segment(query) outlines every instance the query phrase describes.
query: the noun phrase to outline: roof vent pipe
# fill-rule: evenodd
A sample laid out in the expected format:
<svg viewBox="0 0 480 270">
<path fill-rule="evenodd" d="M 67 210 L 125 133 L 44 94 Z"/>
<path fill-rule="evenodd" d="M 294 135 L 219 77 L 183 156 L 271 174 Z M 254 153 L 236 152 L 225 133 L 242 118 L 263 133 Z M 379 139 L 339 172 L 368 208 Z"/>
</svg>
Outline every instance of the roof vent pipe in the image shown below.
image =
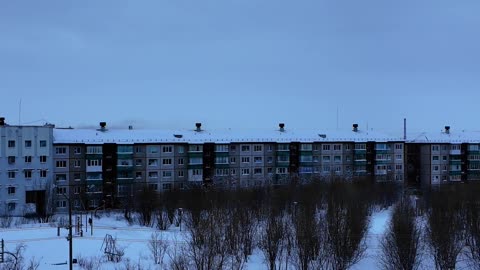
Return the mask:
<svg viewBox="0 0 480 270">
<path fill-rule="evenodd" d="M 131 125 L 129 125 L 128 128 L 129 130 L 133 130 L 133 126 Z"/>
<path fill-rule="evenodd" d="M 201 131 L 201 125 L 203 124 L 199 123 L 194 124 L 196 125 L 196 131 L 199 132 Z"/>
<path fill-rule="evenodd" d="M 0 126 L 5 126 L 5 117 L 0 117 Z"/>
<path fill-rule="evenodd" d="M 100 122 L 99 125 L 100 125 L 100 129 L 98 130 L 102 131 L 105 131 L 106 129 L 106 122 Z"/>
<path fill-rule="evenodd" d="M 353 131 L 356 132 L 358 131 L 358 124 L 353 124 Z"/>
<path fill-rule="evenodd" d="M 446 134 L 450 134 L 450 126 L 445 126 L 445 132 Z"/>
<path fill-rule="evenodd" d="M 286 130 L 284 128 L 285 124 L 283 123 L 279 123 L 279 127 L 281 132 L 284 132 Z"/>
</svg>

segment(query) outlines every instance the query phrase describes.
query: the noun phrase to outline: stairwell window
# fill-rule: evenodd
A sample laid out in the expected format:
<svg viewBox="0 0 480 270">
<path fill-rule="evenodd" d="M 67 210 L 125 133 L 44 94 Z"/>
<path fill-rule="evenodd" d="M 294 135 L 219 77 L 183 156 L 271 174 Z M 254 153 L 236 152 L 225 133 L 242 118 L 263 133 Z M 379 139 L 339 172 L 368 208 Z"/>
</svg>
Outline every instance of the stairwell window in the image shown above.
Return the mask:
<svg viewBox="0 0 480 270">
<path fill-rule="evenodd" d="M 16 187 L 11 186 L 7 188 L 8 192 L 8 195 L 14 195 L 16 192 Z"/>
<path fill-rule="evenodd" d="M 25 146 L 25 148 L 31 148 L 32 144 L 32 141 L 30 140 L 25 140 L 24 144 Z"/>
<path fill-rule="evenodd" d="M 15 140 L 9 140 L 8 143 L 8 147 L 10 148 L 14 148 L 15 146 Z"/>
</svg>

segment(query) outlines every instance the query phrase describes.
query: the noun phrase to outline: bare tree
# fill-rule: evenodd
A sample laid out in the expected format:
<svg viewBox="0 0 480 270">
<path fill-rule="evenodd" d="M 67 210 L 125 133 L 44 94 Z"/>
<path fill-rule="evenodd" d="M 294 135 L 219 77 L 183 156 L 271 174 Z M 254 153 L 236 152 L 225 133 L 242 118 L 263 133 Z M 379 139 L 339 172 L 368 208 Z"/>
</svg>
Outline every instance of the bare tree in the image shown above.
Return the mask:
<svg viewBox="0 0 480 270">
<path fill-rule="evenodd" d="M 296 252 L 296 256 L 298 267 L 300 270 L 317 269 L 322 265 L 321 262 L 323 258 L 319 257 L 323 242 L 323 231 L 321 228 L 323 222 L 317 222 L 315 205 L 309 204 L 305 205 L 301 204 L 296 207 L 293 220 Z"/>
<path fill-rule="evenodd" d="M 266 260 L 269 269 L 273 270 L 277 269 L 277 265 L 281 258 L 280 258 L 283 251 L 284 243 L 284 238 L 285 228 L 283 222 L 283 216 L 281 213 L 275 214 L 271 211 L 263 225 L 258 245 L 262 251 Z"/>
<path fill-rule="evenodd" d="M 447 190 L 442 189 L 432 192 L 429 211 L 427 215 L 428 222 L 427 233 L 427 238 L 437 269 L 454 269 L 456 265 L 458 256 L 459 256 L 465 244 L 465 235 L 464 224 L 465 218 L 463 210 L 462 200 L 457 192 L 450 192 Z"/>
<path fill-rule="evenodd" d="M 467 226 L 466 243 L 467 251 L 466 255 L 469 260 L 469 268 L 474 269 L 480 270 L 480 199 L 478 198 L 479 190 L 480 192 L 479 186 L 470 186 L 467 193 L 466 204 L 465 211 L 466 209 L 466 222 Z"/>
<path fill-rule="evenodd" d="M 203 270 L 216 269 L 222 269 L 227 256 L 227 251 L 224 240 L 225 228 L 224 216 L 219 209 L 214 208 L 212 209 L 203 211 L 198 218 L 197 223 L 193 223 L 190 215 L 186 221 L 189 233 L 188 248 L 188 255 L 191 261 L 193 262 L 195 269 Z"/>
<path fill-rule="evenodd" d="M 366 248 L 365 236 L 368 229 L 369 219 L 368 221 L 369 206 L 362 196 L 363 194 L 361 189 L 353 184 L 334 181 L 330 187 L 325 220 L 326 226 L 325 230 L 326 236 L 325 250 L 328 255 L 327 260 L 328 268 L 335 270 L 343 270 L 349 268 L 363 258 Z"/>
<path fill-rule="evenodd" d="M 135 198 L 136 208 L 136 212 L 140 214 L 139 222 L 140 220 L 140 225 L 145 226 L 151 226 L 153 223 L 153 217 L 155 210 L 158 206 L 158 196 L 156 191 L 146 185 L 142 185 L 136 193 Z"/>
<path fill-rule="evenodd" d="M 383 269 L 390 270 L 415 270 L 420 268 L 420 254 L 422 247 L 421 239 L 422 235 L 421 229 L 416 220 L 415 210 L 412 205 L 410 200 L 406 197 L 400 200 L 394 207 L 392 213 L 390 222 L 387 230 L 383 238 L 380 243 L 382 255 L 380 258 L 380 263 Z"/>
</svg>

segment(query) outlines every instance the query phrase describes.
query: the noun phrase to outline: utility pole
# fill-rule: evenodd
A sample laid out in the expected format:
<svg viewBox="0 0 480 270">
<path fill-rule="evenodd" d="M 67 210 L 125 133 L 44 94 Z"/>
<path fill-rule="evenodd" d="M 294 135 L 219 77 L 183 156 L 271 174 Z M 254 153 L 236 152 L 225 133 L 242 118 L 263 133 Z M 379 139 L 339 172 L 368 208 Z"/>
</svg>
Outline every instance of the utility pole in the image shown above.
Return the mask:
<svg viewBox="0 0 480 270">
<path fill-rule="evenodd" d="M 65 195 L 66 199 L 67 198 L 69 206 L 69 232 L 68 236 L 69 246 L 69 270 L 73 270 L 73 246 L 72 225 L 72 207 L 70 198 Z"/>
</svg>

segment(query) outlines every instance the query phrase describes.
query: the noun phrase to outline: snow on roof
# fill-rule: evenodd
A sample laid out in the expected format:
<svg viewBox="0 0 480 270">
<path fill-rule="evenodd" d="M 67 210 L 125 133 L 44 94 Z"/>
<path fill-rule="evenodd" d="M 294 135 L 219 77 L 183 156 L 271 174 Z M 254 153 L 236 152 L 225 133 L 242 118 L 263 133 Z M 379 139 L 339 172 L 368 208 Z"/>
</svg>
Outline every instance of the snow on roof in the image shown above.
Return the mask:
<svg viewBox="0 0 480 270">
<path fill-rule="evenodd" d="M 199 132 L 194 130 L 165 130 L 131 129 L 108 129 L 103 131 L 94 129 L 54 129 L 54 144 L 70 144 L 74 143 L 95 144 L 111 143 L 122 144 L 145 143 L 234 143 L 274 142 L 276 143 L 301 142 L 361 142 L 374 141 L 378 142 L 399 141 L 403 141 L 401 137 L 396 137 L 371 131 L 366 131 L 358 130 L 357 132 L 349 131 L 326 131 L 304 130 L 293 130 L 287 129 L 283 132 L 278 130 L 203 130 Z"/>
<path fill-rule="evenodd" d="M 444 131 L 438 132 L 425 132 L 414 134 L 410 134 L 407 138 L 406 142 L 411 143 L 450 143 L 454 144 L 467 143 L 480 143 L 480 131 L 454 131 L 450 130 L 448 133 Z"/>
</svg>

